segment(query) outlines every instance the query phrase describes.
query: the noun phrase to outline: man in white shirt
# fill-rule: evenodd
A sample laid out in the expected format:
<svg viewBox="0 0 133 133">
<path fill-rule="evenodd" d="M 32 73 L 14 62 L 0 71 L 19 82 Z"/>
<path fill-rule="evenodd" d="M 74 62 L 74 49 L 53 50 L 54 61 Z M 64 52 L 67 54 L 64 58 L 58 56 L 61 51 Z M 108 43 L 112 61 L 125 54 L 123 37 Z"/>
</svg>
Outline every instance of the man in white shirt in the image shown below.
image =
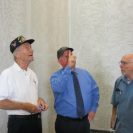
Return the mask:
<svg viewBox="0 0 133 133">
<path fill-rule="evenodd" d="M 38 97 L 38 81 L 35 73 L 28 67 L 31 61 L 33 61 L 33 51 L 31 45 L 34 41 L 34 39 L 32 39 L 26 40 L 23 36 L 19 36 L 11 42 L 10 46 L 10 50 L 12 53 L 14 57 L 14 64 L 10 67 L 6 69 L 1 73 L 0 80 L 0 108 L 3 109 L 7 110 L 8 118 L 8 133 L 42 133 L 41 112 L 47 110 L 48 106 L 46 102 L 41 98 Z"/>
</svg>

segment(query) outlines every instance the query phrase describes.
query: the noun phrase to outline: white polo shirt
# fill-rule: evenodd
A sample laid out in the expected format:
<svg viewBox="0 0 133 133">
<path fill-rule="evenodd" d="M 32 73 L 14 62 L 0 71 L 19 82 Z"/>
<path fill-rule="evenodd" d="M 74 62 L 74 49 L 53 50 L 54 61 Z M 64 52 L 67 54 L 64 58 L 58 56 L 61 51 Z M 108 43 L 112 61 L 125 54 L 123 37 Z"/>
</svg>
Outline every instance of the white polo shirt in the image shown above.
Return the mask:
<svg viewBox="0 0 133 133">
<path fill-rule="evenodd" d="M 37 105 L 38 95 L 38 81 L 35 73 L 29 68 L 28 68 L 26 72 L 25 70 L 21 69 L 17 63 L 14 63 L 12 66 L 6 69 L 1 73 L 0 80 L 0 100 L 7 99 L 14 100 L 12 101 L 24 102 L 28 102 Z M 10 115 L 26 115 L 30 114 L 29 112 L 22 110 L 7 110 L 7 114 Z"/>
</svg>

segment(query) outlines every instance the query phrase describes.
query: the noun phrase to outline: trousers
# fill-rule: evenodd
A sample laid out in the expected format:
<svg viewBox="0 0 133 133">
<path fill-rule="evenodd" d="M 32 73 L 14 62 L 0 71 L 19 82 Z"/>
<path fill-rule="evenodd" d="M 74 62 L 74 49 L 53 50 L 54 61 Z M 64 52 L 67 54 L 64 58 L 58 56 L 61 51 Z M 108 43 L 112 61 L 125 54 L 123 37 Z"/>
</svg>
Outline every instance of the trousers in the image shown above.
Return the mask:
<svg viewBox="0 0 133 133">
<path fill-rule="evenodd" d="M 8 120 L 8 133 L 42 133 L 42 126 L 41 119 L 41 115 L 39 112 L 38 114 L 28 115 L 9 115 Z"/>
<path fill-rule="evenodd" d="M 55 122 L 55 129 L 56 133 L 90 133 L 90 124 L 88 119 L 87 116 L 83 117 L 82 119 L 78 118 L 75 119 L 75 118 L 66 117 L 59 115 L 58 114 Z"/>
</svg>

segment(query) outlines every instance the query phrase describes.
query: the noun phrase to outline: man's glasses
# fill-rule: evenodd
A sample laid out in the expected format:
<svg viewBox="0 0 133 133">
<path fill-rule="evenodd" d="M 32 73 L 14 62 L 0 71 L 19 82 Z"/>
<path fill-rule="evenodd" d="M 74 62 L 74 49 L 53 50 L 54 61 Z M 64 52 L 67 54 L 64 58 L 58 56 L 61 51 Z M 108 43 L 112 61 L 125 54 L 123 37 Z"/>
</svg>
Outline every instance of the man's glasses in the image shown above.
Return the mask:
<svg viewBox="0 0 133 133">
<path fill-rule="evenodd" d="M 126 65 L 130 63 L 133 63 L 133 61 L 120 61 L 120 63 L 119 61 L 120 65 Z"/>
</svg>

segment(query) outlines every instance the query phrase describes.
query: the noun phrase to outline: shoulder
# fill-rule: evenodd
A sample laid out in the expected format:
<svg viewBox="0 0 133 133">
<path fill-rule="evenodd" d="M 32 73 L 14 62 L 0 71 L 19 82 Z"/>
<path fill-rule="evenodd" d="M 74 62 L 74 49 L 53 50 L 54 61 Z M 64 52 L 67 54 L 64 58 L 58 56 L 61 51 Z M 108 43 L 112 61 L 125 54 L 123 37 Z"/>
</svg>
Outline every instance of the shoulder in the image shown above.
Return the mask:
<svg viewBox="0 0 133 133">
<path fill-rule="evenodd" d="M 10 67 L 5 69 L 1 72 L 0 77 L 0 82 L 4 82 L 9 80 L 10 78 L 11 80 L 14 75 L 13 69 L 12 66 Z"/>
<path fill-rule="evenodd" d="M 117 84 L 122 81 L 123 77 L 124 76 L 121 76 L 117 78 L 115 82 L 115 84 Z"/>
<path fill-rule="evenodd" d="M 76 68 L 76 71 L 83 74 L 90 76 L 91 76 L 89 72 L 86 70 L 82 68 Z"/>
<path fill-rule="evenodd" d="M 64 69 L 62 68 L 52 73 L 52 75 L 60 74 Z"/>
<path fill-rule="evenodd" d="M 58 70 L 52 73 L 50 78 L 60 75 L 61 71 L 63 70 L 61 69 Z"/>
<path fill-rule="evenodd" d="M 13 72 L 12 69 L 13 71 L 13 67 L 11 66 L 5 69 L 1 72 L 1 76 L 6 75 L 7 75 Z"/>
<path fill-rule="evenodd" d="M 114 89 L 114 90 L 118 88 L 121 82 L 122 80 L 123 82 L 122 78 L 123 80 L 123 76 L 121 76 L 117 78 L 115 82 Z"/>
</svg>

